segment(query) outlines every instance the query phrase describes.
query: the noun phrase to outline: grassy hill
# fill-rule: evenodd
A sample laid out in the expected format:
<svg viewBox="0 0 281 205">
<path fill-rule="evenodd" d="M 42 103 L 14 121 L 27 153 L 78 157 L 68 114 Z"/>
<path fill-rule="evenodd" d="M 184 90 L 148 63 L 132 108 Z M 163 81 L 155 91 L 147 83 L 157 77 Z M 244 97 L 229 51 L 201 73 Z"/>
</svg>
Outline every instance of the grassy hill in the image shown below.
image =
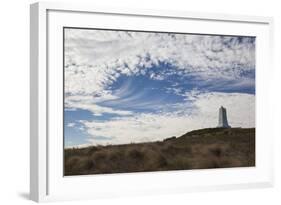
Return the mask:
<svg viewBox="0 0 281 205">
<path fill-rule="evenodd" d="M 187 133 L 179 137 L 174 137 L 168 138 L 162 141 L 143 143 L 119 145 L 98 146 L 94 146 L 83 148 L 73 148 L 64 150 L 64 175 L 80 175 L 93 174 L 118 173 L 152 171 L 179 170 L 216 168 L 243 167 L 255 166 L 255 128 L 244 129 L 242 128 L 209 128 L 207 129 L 195 130 Z"/>
</svg>

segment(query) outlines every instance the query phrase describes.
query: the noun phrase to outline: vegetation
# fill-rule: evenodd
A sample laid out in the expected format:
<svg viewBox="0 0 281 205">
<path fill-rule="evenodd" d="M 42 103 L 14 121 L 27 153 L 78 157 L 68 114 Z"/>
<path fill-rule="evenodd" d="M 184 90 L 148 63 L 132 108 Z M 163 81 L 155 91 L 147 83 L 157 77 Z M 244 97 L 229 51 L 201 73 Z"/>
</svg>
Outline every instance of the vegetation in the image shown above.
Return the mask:
<svg viewBox="0 0 281 205">
<path fill-rule="evenodd" d="M 64 150 L 64 172 L 65 176 L 74 175 L 101 174 L 110 173 L 122 173 L 135 172 L 156 171 L 177 170 L 200 169 L 240 167 L 244 167 L 255 166 L 255 128 L 244 129 L 242 128 L 209 128 L 189 132 L 179 137 L 172 137 L 162 141 L 143 143 L 119 145 L 94 146 L 83 148 L 73 148 Z"/>
</svg>

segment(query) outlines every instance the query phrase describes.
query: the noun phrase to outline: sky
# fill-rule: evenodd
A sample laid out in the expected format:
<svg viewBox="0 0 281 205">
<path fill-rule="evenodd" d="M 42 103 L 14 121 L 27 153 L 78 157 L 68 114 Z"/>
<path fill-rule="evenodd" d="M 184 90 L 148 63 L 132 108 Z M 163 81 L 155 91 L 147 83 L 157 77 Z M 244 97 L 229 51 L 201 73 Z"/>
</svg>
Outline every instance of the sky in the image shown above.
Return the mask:
<svg viewBox="0 0 281 205">
<path fill-rule="evenodd" d="M 64 135 L 65 147 L 80 147 L 92 145 L 124 144 L 162 140 L 172 136 L 179 136 L 192 130 L 218 126 L 218 108 L 223 105 L 227 110 L 228 121 L 231 127 L 255 127 L 255 37 L 166 33 L 131 31 L 124 31 L 89 29 L 65 28 L 64 35 L 64 74 L 65 78 L 64 87 Z"/>
</svg>

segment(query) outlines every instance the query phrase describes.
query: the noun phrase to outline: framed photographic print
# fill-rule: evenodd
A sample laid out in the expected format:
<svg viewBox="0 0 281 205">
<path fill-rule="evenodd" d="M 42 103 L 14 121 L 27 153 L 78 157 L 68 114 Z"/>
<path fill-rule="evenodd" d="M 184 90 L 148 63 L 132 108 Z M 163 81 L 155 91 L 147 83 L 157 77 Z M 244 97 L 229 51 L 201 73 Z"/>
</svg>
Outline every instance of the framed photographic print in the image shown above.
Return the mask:
<svg viewBox="0 0 281 205">
<path fill-rule="evenodd" d="M 31 181 L 31 200 L 44 201 L 138 195 L 138 194 L 165 193 L 273 186 L 272 146 L 273 140 L 270 131 L 270 102 L 268 95 L 272 70 L 272 19 L 268 17 L 258 17 L 181 12 L 100 8 L 90 5 L 51 3 L 36 3 L 31 6 Z"/>
</svg>

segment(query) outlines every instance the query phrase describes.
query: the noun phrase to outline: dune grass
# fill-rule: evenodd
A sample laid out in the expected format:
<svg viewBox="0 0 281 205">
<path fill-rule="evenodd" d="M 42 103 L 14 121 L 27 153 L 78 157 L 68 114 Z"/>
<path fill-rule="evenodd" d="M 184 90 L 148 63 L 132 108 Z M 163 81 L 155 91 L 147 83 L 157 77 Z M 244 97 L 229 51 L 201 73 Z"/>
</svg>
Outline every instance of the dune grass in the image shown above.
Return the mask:
<svg viewBox="0 0 281 205">
<path fill-rule="evenodd" d="M 64 176 L 77 175 L 120 173 L 154 171 L 180 170 L 197 169 L 225 168 L 236 167 L 246 167 L 255 166 L 255 128 L 244 129 L 242 128 L 209 128 L 189 132 L 179 137 L 174 137 L 168 138 L 162 141 L 143 143 L 119 145 L 94 146 L 83 148 L 70 148 L 64 150 Z"/>
</svg>

